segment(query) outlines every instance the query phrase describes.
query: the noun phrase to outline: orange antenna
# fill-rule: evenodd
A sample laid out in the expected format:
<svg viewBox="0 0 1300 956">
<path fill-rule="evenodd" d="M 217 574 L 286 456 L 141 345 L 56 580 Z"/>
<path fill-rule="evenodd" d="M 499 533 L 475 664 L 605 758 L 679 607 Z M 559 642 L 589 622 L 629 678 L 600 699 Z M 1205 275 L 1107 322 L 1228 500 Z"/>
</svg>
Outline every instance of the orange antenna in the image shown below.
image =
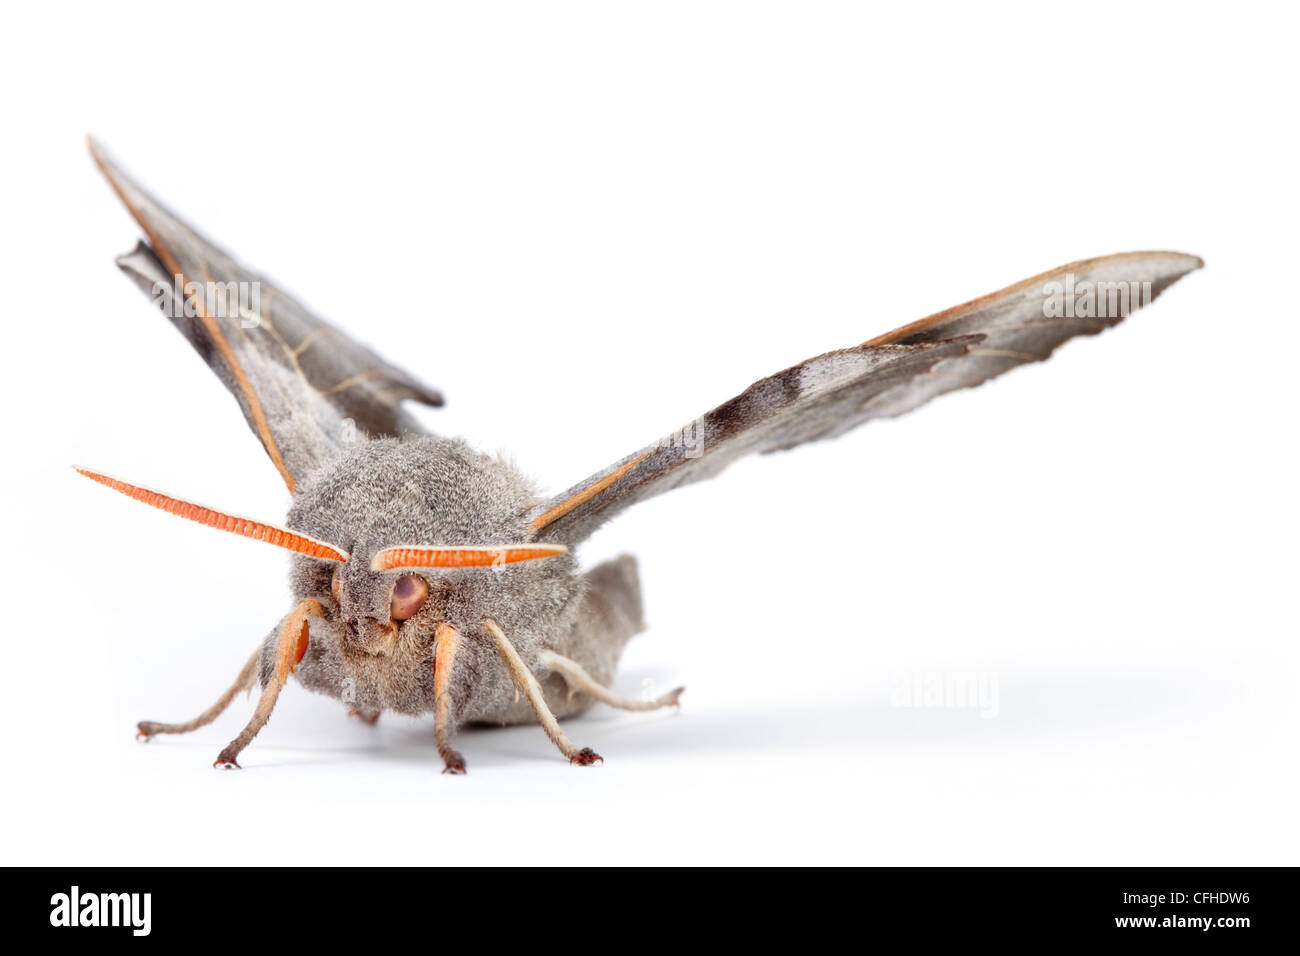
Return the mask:
<svg viewBox="0 0 1300 956">
<path fill-rule="evenodd" d="M 372 560 L 370 567 L 375 571 L 425 567 L 442 568 L 491 567 L 555 556 L 567 552 L 567 547 L 559 544 L 516 544 L 494 546 L 438 546 L 434 547 L 404 546 L 389 548 L 379 551 Z"/>
<path fill-rule="evenodd" d="M 83 468 L 74 466 L 76 471 L 86 477 L 136 500 L 175 515 L 218 529 L 269 543 L 294 552 L 325 560 L 344 562 L 349 560 L 348 552 L 304 535 L 259 522 L 228 514 L 178 499 Z"/>
</svg>

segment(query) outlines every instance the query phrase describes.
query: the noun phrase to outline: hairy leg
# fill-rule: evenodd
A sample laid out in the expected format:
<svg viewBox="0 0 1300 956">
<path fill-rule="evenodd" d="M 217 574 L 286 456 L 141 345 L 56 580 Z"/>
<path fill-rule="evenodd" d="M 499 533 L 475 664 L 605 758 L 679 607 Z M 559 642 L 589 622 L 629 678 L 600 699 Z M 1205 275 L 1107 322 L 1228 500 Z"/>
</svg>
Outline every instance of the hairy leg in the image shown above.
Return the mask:
<svg viewBox="0 0 1300 956">
<path fill-rule="evenodd" d="M 678 687 L 653 700 L 634 700 L 618 694 L 607 687 L 595 681 L 583 667 L 575 661 L 549 650 L 543 650 L 540 656 L 543 664 L 562 675 L 572 691 L 585 693 L 599 701 L 617 708 L 632 711 L 648 711 L 678 704 L 678 699 L 684 691 L 685 687 Z"/>
<path fill-rule="evenodd" d="M 498 652 L 506 666 L 517 689 L 527 698 L 547 735 L 562 753 L 573 763 L 589 765 L 598 760 L 603 763 L 603 758 L 589 748 L 578 748 L 563 733 L 556 718 L 547 705 L 541 688 L 535 677 L 527 667 L 507 637 L 493 620 L 485 619 L 484 626 L 495 642 Z"/>
<path fill-rule="evenodd" d="M 213 767 L 238 770 L 237 756 L 268 721 L 282 688 L 307 649 L 309 632 L 309 616 L 322 614 L 321 604 L 308 598 L 294 608 L 285 619 L 277 639 L 274 670 L 261 696 L 253 717 L 237 737 L 220 752 Z"/>
<path fill-rule="evenodd" d="M 435 738 L 438 751 L 444 762 L 444 773 L 462 774 L 466 772 L 463 756 L 450 745 L 455 729 L 452 708 L 451 683 L 452 671 L 461 635 L 450 623 L 439 623 L 435 631 Z"/>
<path fill-rule="evenodd" d="M 191 720 L 180 723 L 164 723 L 152 721 L 140 721 L 137 725 L 137 737 L 146 741 L 158 734 L 178 734 L 187 733 L 209 724 L 224 712 L 231 702 L 240 692 L 250 689 L 256 681 L 257 669 L 261 654 L 260 646 L 252 655 L 243 667 L 235 681 L 213 705 Z"/>
</svg>

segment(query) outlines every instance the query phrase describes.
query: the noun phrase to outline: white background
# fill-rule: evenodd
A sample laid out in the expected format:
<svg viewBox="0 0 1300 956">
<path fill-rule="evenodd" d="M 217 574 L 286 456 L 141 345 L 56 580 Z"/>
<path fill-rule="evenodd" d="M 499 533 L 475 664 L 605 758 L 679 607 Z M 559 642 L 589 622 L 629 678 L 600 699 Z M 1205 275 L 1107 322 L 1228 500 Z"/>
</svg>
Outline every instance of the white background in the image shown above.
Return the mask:
<svg viewBox="0 0 1300 956">
<path fill-rule="evenodd" d="M 227 3 L 199 11 L 168 4 L 4 9 L 4 196 L 6 469 L 3 861 L 17 863 L 747 862 L 1296 864 L 1296 211 L 1294 12 L 1287 7 L 1102 4 L 874 8 L 864 4 L 487 4 L 428 10 L 369 3 L 360 14 Z M 588 564 L 627 549 L 641 557 L 650 629 L 628 648 L 618 689 L 688 685 L 680 714 L 632 715 L 599 709 L 567 729 L 608 759 L 594 770 L 568 767 L 535 726 L 462 734 L 469 776 L 440 776 L 429 718 L 359 726 L 338 703 L 291 686 L 236 774 L 209 765 L 252 710 L 247 700 L 195 735 L 135 745 L 135 719 L 185 719 L 209 703 L 288 605 L 285 554 L 152 512 L 74 476 L 74 461 L 263 520 L 283 521 L 287 494 L 226 392 L 111 262 L 139 234 L 84 153 L 92 131 L 142 180 L 203 230 L 369 343 L 446 391 L 448 407 L 419 414 L 432 428 L 510 453 L 548 491 L 557 491 L 735 394 L 756 378 L 1076 258 L 1147 247 L 1199 253 L 1208 264 L 1114 332 L 1069 344 L 1052 360 L 840 440 L 738 465 L 720 479 L 655 499 L 602 530 L 582 554 Z M 970 673 L 996 683 L 996 707 L 900 707 L 900 687 Z"/>
</svg>

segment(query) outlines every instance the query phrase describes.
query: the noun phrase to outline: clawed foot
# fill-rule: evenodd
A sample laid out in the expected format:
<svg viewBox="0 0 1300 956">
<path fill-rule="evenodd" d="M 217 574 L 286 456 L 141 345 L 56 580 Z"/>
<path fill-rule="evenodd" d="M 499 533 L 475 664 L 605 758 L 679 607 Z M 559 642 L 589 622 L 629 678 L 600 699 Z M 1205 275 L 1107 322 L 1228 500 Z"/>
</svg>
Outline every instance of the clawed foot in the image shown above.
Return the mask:
<svg viewBox="0 0 1300 956">
<path fill-rule="evenodd" d="M 575 764 L 583 766 L 588 766 L 592 765 L 598 761 L 603 764 L 604 760 L 602 756 L 595 752 L 590 748 L 584 748 L 569 758 L 571 764 Z"/>
<path fill-rule="evenodd" d="M 230 770 L 237 770 L 242 769 L 238 763 L 234 755 L 228 755 L 226 751 L 223 751 L 214 762 L 213 767 L 217 769 Z"/>
<path fill-rule="evenodd" d="M 163 732 L 167 725 L 152 721 L 141 721 L 137 723 L 137 728 L 136 739 L 142 742 L 146 742 L 153 738 L 156 734 Z"/>
<path fill-rule="evenodd" d="M 445 765 L 442 774 L 463 775 L 467 773 L 464 758 L 459 752 L 453 751 L 444 756 Z"/>
<path fill-rule="evenodd" d="M 349 717 L 356 718 L 372 726 L 376 724 L 380 716 L 381 712 L 378 710 L 369 711 L 369 710 L 351 709 L 347 712 Z"/>
</svg>

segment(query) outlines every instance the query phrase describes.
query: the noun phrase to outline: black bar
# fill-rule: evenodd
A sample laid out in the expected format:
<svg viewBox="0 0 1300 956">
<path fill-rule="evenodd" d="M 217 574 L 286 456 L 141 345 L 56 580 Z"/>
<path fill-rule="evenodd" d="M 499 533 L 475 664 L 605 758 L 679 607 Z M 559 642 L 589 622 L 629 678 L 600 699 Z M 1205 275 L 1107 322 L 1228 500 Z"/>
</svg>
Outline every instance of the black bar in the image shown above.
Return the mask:
<svg viewBox="0 0 1300 956">
<path fill-rule="evenodd" d="M 448 928 L 480 932 L 494 945 L 532 933 L 577 941 L 594 932 L 609 945 L 678 940 L 687 929 L 724 940 L 826 937 L 831 930 L 863 943 L 899 933 L 919 946 L 946 940 L 957 942 L 1134 940 L 1137 944 L 1206 942 L 1230 947 L 1290 939 L 1295 923 L 1292 870 L 1215 868 L 1105 869 L 1042 868 L 745 870 L 590 873 L 582 870 L 518 873 L 474 869 L 115 868 L 10 869 L 16 890 L 6 895 L 7 925 L 93 942 L 112 936 L 133 940 L 187 941 L 224 934 L 339 946 L 358 941 L 377 948 L 393 933 L 439 934 Z M 118 920 L 119 926 L 68 926 L 74 885 L 81 909 L 78 922 Z M 145 927 L 143 894 L 148 894 L 148 921 Z"/>
</svg>

